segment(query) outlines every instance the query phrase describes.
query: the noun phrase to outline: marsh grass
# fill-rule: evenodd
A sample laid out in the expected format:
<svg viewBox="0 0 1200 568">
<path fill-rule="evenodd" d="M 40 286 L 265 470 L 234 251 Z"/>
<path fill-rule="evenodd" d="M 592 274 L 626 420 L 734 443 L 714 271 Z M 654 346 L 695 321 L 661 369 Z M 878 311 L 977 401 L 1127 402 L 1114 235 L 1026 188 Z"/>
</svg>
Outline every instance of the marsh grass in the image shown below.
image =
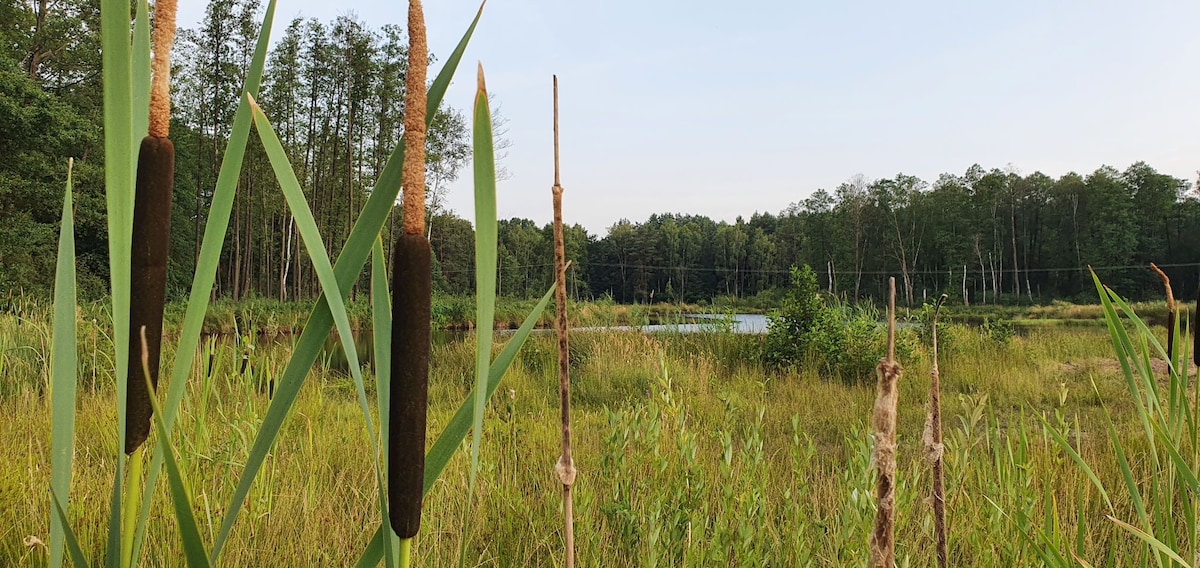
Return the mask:
<svg viewBox="0 0 1200 568">
<path fill-rule="evenodd" d="M 874 513 L 867 422 L 874 386 L 830 381 L 811 373 L 773 374 L 750 360 L 731 365 L 724 355 L 730 343 L 754 341 L 746 336 L 712 337 L 604 333 L 573 335 L 572 346 L 581 355 L 572 368 L 576 461 L 590 474 L 575 484 L 577 562 L 591 566 L 613 556 L 668 565 L 750 564 L 839 566 L 866 563 L 864 552 Z M 941 353 L 947 501 L 952 520 L 951 564 L 980 566 L 1041 564 L 1036 548 L 1014 535 L 1055 523 L 1064 550 L 1074 550 L 1082 526 L 1082 555 L 1095 565 L 1138 565 L 1149 558 L 1142 543 L 1104 519 L 1107 510 L 1087 478 L 1054 441 L 1041 417 L 1075 444 L 1107 487 L 1120 487 L 1121 474 L 1107 436 L 1103 400 L 1129 456 L 1145 456 L 1146 442 L 1104 329 L 1041 329 L 999 345 L 969 328 L 952 325 L 942 331 L 958 340 L 953 349 Z M 474 513 L 464 518 L 469 461 L 462 446 L 429 491 L 422 532 L 415 541 L 413 564 L 454 567 L 464 543 L 469 565 L 555 565 L 562 541 L 547 528 L 561 525 L 561 504 L 548 498 L 562 486 L 545 464 L 545 448 L 559 444 L 554 337 L 534 334 L 510 370 L 486 414 Z M 245 504 L 242 521 L 234 526 L 223 562 L 237 565 L 347 565 L 356 561 L 378 523 L 370 453 L 351 377 L 315 368 Z M 269 396 L 238 371 L 243 348 L 230 336 L 213 343 L 213 376 L 188 383 L 178 425 L 178 453 L 185 456 L 202 538 L 213 538 L 270 403 Z M 45 536 L 49 511 L 41 490 L 49 481 L 49 404 L 37 391 L 7 395 L 0 407 L 0 471 L 0 528 L 0 564 L 37 565 L 39 556 L 19 543 L 27 534 Z M 934 567 L 934 534 L 925 499 L 930 481 L 921 440 L 928 384 L 914 380 L 899 384 L 896 551 L 898 564 Z M 79 392 L 71 522 L 90 555 L 103 540 L 116 439 L 112 388 Z M 472 388 L 473 339 L 435 346 L 429 418 L 431 432 L 445 429 Z M 158 486 L 142 556 L 147 564 L 163 563 L 181 553 L 165 487 Z M 281 373 L 292 346 L 261 344 L 250 367 L 258 374 Z M 929 358 L 921 352 L 905 366 L 906 376 L 928 376 Z M 0 317 L 0 338 L 26 333 L 11 317 Z M 1132 512 L 1128 498 L 1112 493 L 1117 512 Z M 207 372 L 204 349 L 195 362 L 197 377 Z M 464 522 L 476 524 L 468 540 L 461 540 Z M 375 393 L 373 374 L 365 373 L 368 392 Z M 112 362 L 102 362 L 101 374 L 112 374 Z M 738 534 L 747 525 L 760 529 L 755 534 Z M 996 368 L 1010 370 L 999 381 Z M 646 544 L 657 533 L 657 549 Z"/>
</svg>

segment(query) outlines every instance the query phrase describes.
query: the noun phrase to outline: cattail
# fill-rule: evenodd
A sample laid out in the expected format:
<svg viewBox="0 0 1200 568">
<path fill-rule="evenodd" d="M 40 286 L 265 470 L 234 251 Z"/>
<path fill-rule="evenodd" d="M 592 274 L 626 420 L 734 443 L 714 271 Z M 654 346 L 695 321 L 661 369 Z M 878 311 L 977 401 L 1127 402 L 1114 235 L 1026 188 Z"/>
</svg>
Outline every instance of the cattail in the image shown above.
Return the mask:
<svg viewBox="0 0 1200 568">
<path fill-rule="evenodd" d="M 898 401 L 898 381 L 903 370 L 895 359 L 895 277 L 889 278 L 888 340 L 888 356 L 877 365 L 877 397 L 874 405 L 872 425 L 875 445 L 872 460 L 877 470 L 876 490 L 877 494 L 877 510 L 873 532 L 870 537 L 870 567 L 875 568 L 892 568 L 894 563 L 895 485 L 896 461 L 896 432 Z"/>
<path fill-rule="evenodd" d="M 147 386 L 142 369 L 137 365 L 129 365 L 126 388 L 127 405 L 124 453 L 131 454 L 148 438 L 152 413 L 150 388 L 156 388 L 158 382 L 167 261 L 169 250 L 174 168 L 174 148 L 169 138 L 170 104 L 169 91 L 170 53 L 175 31 L 175 0 L 161 0 L 154 6 L 153 75 L 151 93 L 149 131 L 140 146 L 137 167 L 131 253 L 129 361 L 139 361 L 143 355 L 141 333 L 145 329 L 145 352 L 151 387 Z"/>
<path fill-rule="evenodd" d="M 1174 345 L 1176 313 L 1176 304 L 1169 278 L 1166 274 L 1153 263 L 1150 263 L 1152 270 L 1159 276 L 1163 283 L 1165 290 L 1167 306 L 1167 313 L 1166 326 L 1168 335 L 1166 348 L 1168 363 L 1174 364 Z"/>
<path fill-rule="evenodd" d="M 561 454 L 555 468 L 563 487 L 564 517 L 565 567 L 570 568 L 574 567 L 574 548 L 572 488 L 576 475 L 571 449 L 569 354 L 566 285 L 565 241 L 562 220 L 562 199 L 563 189 L 560 183 L 558 123 L 558 91 L 557 77 L 553 76 L 554 184 L 552 188 L 553 200 L 554 259 L 556 279 L 556 328 L 558 343 L 558 372 L 560 387 L 561 433 Z"/>
<path fill-rule="evenodd" d="M 403 199 L 403 232 L 395 244 L 393 254 L 393 317 L 388 468 L 389 518 L 394 532 L 402 539 L 412 538 L 419 532 L 424 478 L 426 422 L 431 316 L 431 253 L 429 241 L 424 235 L 425 131 L 427 44 L 420 0 L 411 0 L 409 7 L 409 66 L 406 85 L 405 140 L 406 150 L 402 173 Z"/>
<path fill-rule="evenodd" d="M 934 524 L 936 539 L 936 555 L 939 568 L 945 568 L 948 564 L 948 552 L 945 505 L 944 472 L 944 448 L 942 430 L 940 394 L 940 374 L 938 362 L 938 349 L 937 326 L 941 307 L 948 296 L 943 293 L 937 301 L 932 322 L 932 355 L 931 378 L 929 410 L 924 435 L 926 458 L 931 464 L 932 472 L 932 489 L 930 498 L 934 514 Z"/>
</svg>

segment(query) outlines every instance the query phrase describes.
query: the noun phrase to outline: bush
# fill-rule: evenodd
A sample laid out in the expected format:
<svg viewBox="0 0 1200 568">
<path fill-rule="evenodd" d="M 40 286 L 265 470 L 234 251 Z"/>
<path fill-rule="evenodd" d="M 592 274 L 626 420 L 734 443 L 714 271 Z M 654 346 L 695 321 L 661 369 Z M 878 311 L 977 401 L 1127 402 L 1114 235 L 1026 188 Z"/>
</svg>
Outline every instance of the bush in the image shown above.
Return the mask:
<svg viewBox="0 0 1200 568">
<path fill-rule="evenodd" d="M 763 351 L 763 362 L 778 369 L 813 367 L 823 374 L 837 376 L 846 381 L 856 381 L 870 378 L 879 360 L 886 352 L 886 329 L 879 323 L 880 315 L 873 307 L 854 307 L 836 304 L 828 305 L 819 291 L 814 271 L 807 265 L 800 268 L 792 267 L 790 280 L 791 284 L 780 309 L 768 315 L 769 328 Z M 898 330 L 897 356 L 910 357 L 915 353 L 919 338 L 912 331 Z"/>
</svg>

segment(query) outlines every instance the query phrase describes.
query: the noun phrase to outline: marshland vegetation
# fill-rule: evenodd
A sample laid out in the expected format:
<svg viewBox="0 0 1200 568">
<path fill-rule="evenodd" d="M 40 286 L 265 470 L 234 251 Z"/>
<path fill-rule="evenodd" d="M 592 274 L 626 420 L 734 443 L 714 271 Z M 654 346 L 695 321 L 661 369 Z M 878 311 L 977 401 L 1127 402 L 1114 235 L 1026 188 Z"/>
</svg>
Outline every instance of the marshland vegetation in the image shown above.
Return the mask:
<svg viewBox="0 0 1200 568">
<path fill-rule="evenodd" d="M 575 487 L 577 555 L 584 566 L 609 558 L 637 558 L 640 564 L 710 566 L 716 559 L 791 565 L 862 565 L 873 517 L 869 424 L 875 384 L 869 380 L 833 380 L 813 370 L 774 371 L 754 359 L 763 337 L 720 333 L 683 335 L 601 332 L 572 335 L 573 445 L 582 476 Z M 1073 441 L 1107 485 L 1119 484 L 1120 472 L 1105 436 L 1104 403 L 1132 453 L 1146 448 L 1105 328 L 1051 327 L 1000 340 L 962 324 L 942 325 L 940 354 L 951 559 L 958 565 L 1007 566 L 1038 563 L 1033 546 L 1019 537 L 1021 523 L 1057 531 L 1063 547 L 1102 563 L 1110 555 L 1121 566 L 1145 555 L 1145 548 L 1104 519 L 1104 509 L 1086 477 L 1046 432 L 1052 427 Z M 464 522 L 477 524 L 467 548 L 469 563 L 553 565 L 560 515 L 551 455 L 558 443 L 556 339 L 548 334 L 531 336 L 487 410 L 476 516 L 463 519 L 467 457 L 455 456 L 429 498 L 414 560 L 425 566 L 456 564 Z M 371 536 L 371 458 L 348 373 L 317 363 L 254 489 L 224 558 L 231 564 L 343 565 L 353 561 Z M 208 537 L 221 515 L 269 402 L 266 382 L 281 375 L 291 345 L 258 343 L 243 370 L 244 345 L 226 334 L 203 346 L 177 426 L 202 529 Z M 48 354 L 46 310 L 0 316 L 4 369 L 0 471 L 0 559 L 20 565 L 42 557 L 42 550 L 20 543 L 28 535 L 46 539 L 49 411 L 44 370 Z M 116 450 L 111 352 L 106 330 L 80 320 L 80 373 L 93 379 L 80 388 L 73 515 L 80 538 L 95 547 L 101 540 L 111 466 L 106 457 Z M 899 386 L 897 556 L 915 566 L 933 566 L 933 535 L 921 436 L 931 353 L 916 328 L 900 328 L 901 342 L 913 345 Z M 436 346 L 431 354 L 430 425 L 443 426 L 470 388 L 473 341 L 458 340 Z M 166 501 L 159 497 L 146 547 L 147 560 L 177 558 L 179 547 Z"/>
<path fill-rule="evenodd" d="M 15 110 L 0 212 L 19 211 L 0 224 L 0 423 L 0 563 L 30 564 L 187 565 L 519 565 L 598 564 L 618 558 L 640 566 L 791 565 L 1194 565 L 1200 557 L 1200 447 L 1189 311 L 1178 303 L 1128 305 L 1100 280 L 1137 299 L 1158 296 L 1159 280 L 1140 265 L 1154 257 L 1190 299 L 1200 204 L 1189 184 L 1138 164 L 1056 179 L 974 167 L 929 185 L 913 176 L 851 181 L 785 209 L 732 223 L 685 215 L 655 215 L 645 223 L 617 222 L 603 239 L 560 223 L 562 190 L 554 168 L 555 225 L 496 220 L 497 132 L 481 64 L 470 122 L 442 102 L 483 9 L 427 86 L 419 2 L 411 2 L 408 28 L 371 29 L 347 16 L 331 25 L 295 20 L 271 48 L 274 0 L 261 17 L 255 0 L 213 1 L 203 29 L 180 33 L 180 76 L 171 94 L 187 101 L 173 117 L 176 171 L 144 184 L 136 140 L 167 134 L 161 107 L 165 60 L 162 6 L 141 1 L 101 0 L 99 11 L 64 11 L 57 33 L 102 29 L 98 44 L 72 44 L 92 57 L 48 59 L 44 35 L 8 42 L 0 85 Z M 769 334 L 744 334 L 720 323 L 690 334 L 577 328 L 567 343 L 567 323 L 598 328 L 748 308 L 767 312 Z M 471 156 L 476 210 L 472 223 L 438 209 L 438 184 L 456 176 Z M 153 189 L 165 187 L 175 205 L 140 214 Z M 80 155 L 78 171 L 67 161 L 64 192 L 51 164 L 66 155 Z M 466 329 L 461 336 L 432 342 L 432 327 Z M 557 336 L 530 332 L 548 323 L 552 295 Z M 952 298 L 940 323 L 929 300 Z M 142 263 L 137 252 L 152 241 L 154 263 Z M 196 62 L 233 53 L 235 59 L 209 67 Z M 1050 301 L 1098 298 L 1094 308 Z M 25 136 L 38 121 L 53 135 Z M 891 308 L 879 312 L 887 281 Z"/>
</svg>

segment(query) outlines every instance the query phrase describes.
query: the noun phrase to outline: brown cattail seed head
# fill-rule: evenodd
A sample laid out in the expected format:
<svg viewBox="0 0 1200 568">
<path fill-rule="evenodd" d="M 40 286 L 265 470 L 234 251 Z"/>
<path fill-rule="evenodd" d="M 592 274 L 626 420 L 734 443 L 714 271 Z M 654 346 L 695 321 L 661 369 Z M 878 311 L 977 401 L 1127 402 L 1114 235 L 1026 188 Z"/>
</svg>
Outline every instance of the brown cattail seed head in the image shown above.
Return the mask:
<svg viewBox="0 0 1200 568">
<path fill-rule="evenodd" d="M 173 144 L 166 138 L 147 136 L 142 140 L 138 161 L 131 256 L 129 362 L 126 390 L 127 394 L 125 452 L 130 455 L 149 436 L 152 408 L 142 366 L 131 363 L 142 359 L 141 328 L 145 327 L 146 345 L 151 383 L 156 387 L 158 382 L 163 311 L 170 236 L 174 157 Z"/>
<path fill-rule="evenodd" d="M 389 515 L 393 529 L 400 538 L 411 538 L 419 531 L 423 491 L 431 311 L 431 252 L 429 242 L 422 235 L 402 234 L 394 247 L 393 266 L 393 317 L 389 437 L 388 486 Z"/>
</svg>

